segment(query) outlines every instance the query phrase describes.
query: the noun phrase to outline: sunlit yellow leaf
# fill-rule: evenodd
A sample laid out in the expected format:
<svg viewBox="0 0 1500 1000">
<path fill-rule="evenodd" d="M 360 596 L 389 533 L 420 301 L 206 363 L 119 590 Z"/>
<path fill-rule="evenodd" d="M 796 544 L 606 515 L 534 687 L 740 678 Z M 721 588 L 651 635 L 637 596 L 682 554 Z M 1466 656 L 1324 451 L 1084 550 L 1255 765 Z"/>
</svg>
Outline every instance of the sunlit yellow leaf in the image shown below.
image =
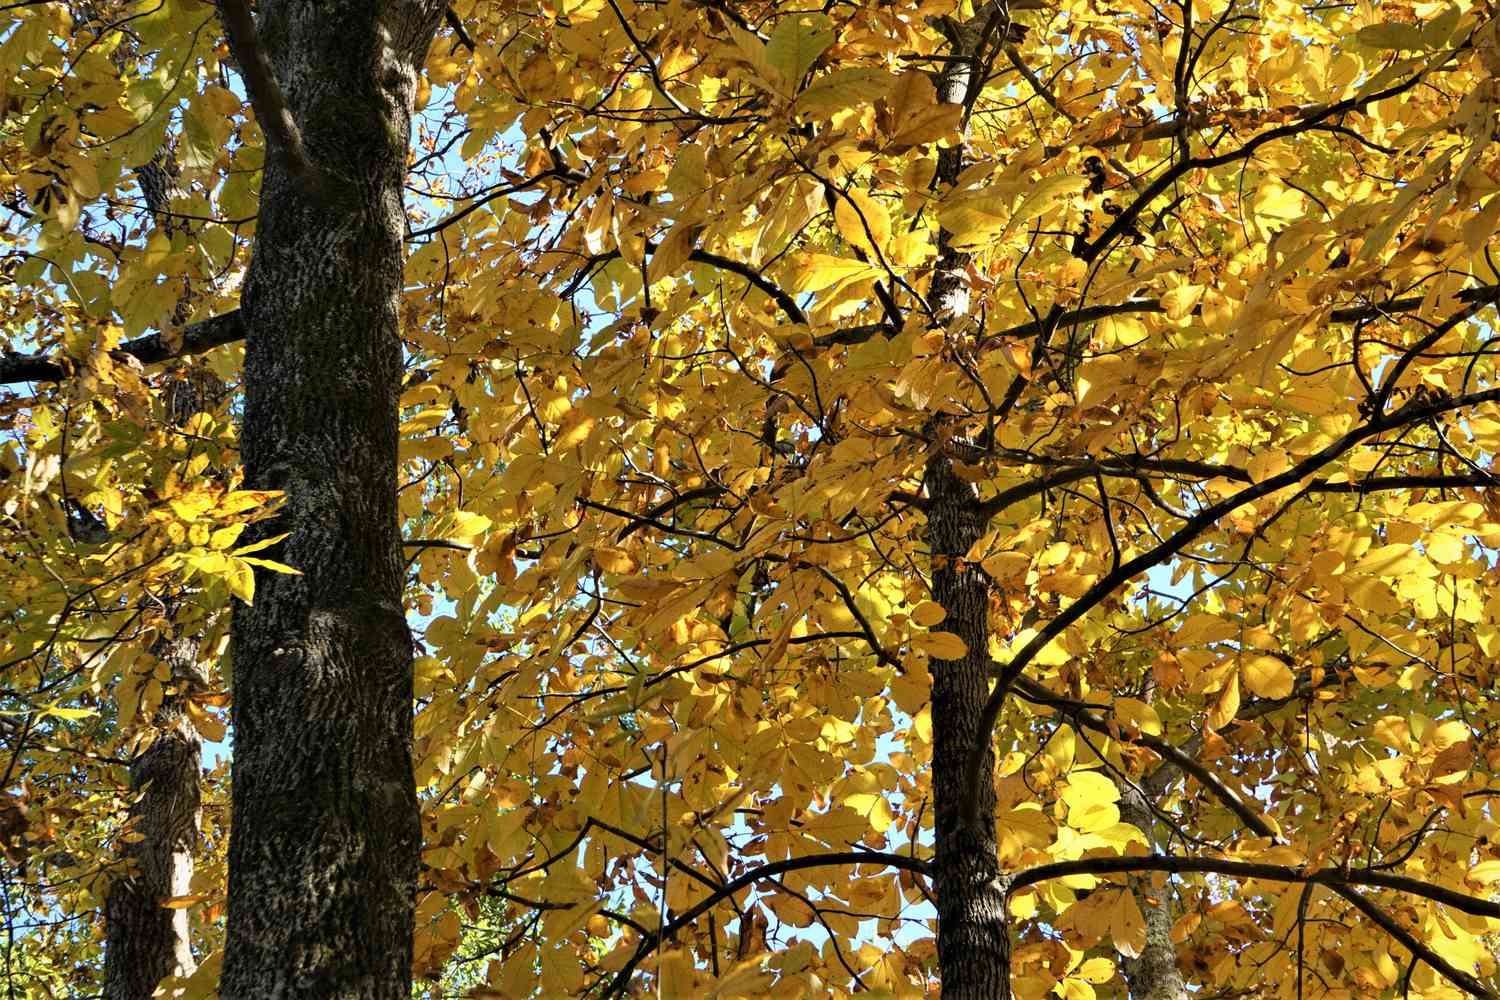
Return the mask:
<svg viewBox="0 0 1500 1000">
<path fill-rule="evenodd" d="M 1245 686 L 1255 696 L 1266 698 L 1284 698 L 1291 694 L 1295 683 L 1295 675 L 1291 668 L 1279 659 L 1265 654 L 1246 655 L 1242 662 L 1241 670 Z"/>
<path fill-rule="evenodd" d="M 873 276 L 879 273 L 874 266 L 859 261 L 822 254 L 810 254 L 802 258 L 799 267 L 793 274 L 790 284 L 793 290 L 799 292 L 816 292 L 847 280 Z"/>
<path fill-rule="evenodd" d="M 593 560 L 598 567 L 605 572 L 625 574 L 633 572 L 638 565 L 628 552 L 620 548 L 607 546 L 599 546 L 594 549 Z"/>
<path fill-rule="evenodd" d="M 937 659 L 953 660 L 962 658 L 967 653 L 967 646 L 960 637 L 950 632 L 942 631 L 914 634 L 911 641 L 914 647 Z"/>
<path fill-rule="evenodd" d="M 947 612 L 941 605 L 933 601 L 923 601 L 914 607 L 911 612 L 911 618 L 913 623 L 924 628 L 929 628 L 941 622 L 946 616 Z"/>
<path fill-rule="evenodd" d="M 1142 701 L 1132 698 L 1119 698 L 1114 701 L 1114 711 L 1117 718 L 1122 722 L 1151 735 L 1161 735 L 1163 731 L 1162 723 L 1154 708 Z"/>
<path fill-rule="evenodd" d="M 889 242 L 891 234 L 891 222 L 888 212 L 880 202 L 857 190 L 852 190 L 841 196 L 835 206 L 835 221 L 840 233 L 846 241 L 868 253 L 881 252 Z"/>
</svg>

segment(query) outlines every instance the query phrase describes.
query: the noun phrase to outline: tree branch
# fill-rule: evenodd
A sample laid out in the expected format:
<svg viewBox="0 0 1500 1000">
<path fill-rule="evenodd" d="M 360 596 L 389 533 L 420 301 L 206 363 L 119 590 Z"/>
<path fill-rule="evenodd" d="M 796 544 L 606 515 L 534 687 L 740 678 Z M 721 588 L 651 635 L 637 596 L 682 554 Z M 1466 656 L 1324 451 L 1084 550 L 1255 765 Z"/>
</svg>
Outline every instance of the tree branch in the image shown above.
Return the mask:
<svg viewBox="0 0 1500 1000">
<path fill-rule="evenodd" d="M 1205 857 L 1186 857 L 1170 855 L 1141 855 L 1132 857 L 1096 857 L 1049 863 L 1015 873 L 1009 885 L 1009 893 L 1041 882 L 1082 874 L 1100 875 L 1157 872 L 1172 874 L 1213 874 L 1240 879 L 1256 879 L 1284 883 L 1383 888 L 1428 899 L 1470 915 L 1500 919 L 1500 902 L 1470 895 L 1417 879 L 1381 871 L 1337 868 L 1309 869 L 1274 864 Z"/>
<path fill-rule="evenodd" d="M 972 821 L 981 774 L 979 764 L 992 737 L 995 723 L 1015 680 L 1045 646 L 1127 581 L 1174 556 L 1224 516 L 1249 503 L 1297 483 L 1364 440 L 1393 429 L 1425 420 L 1443 413 L 1485 402 L 1500 400 L 1500 387 L 1454 397 L 1416 398 L 1391 413 L 1377 413 L 1319 451 L 1281 473 L 1268 478 L 1201 510 L 1161 544 L 1116 567 L 1043 627 L 995 675 L 997 682 L 981 716 L 975 744 L 969 751 L 963 812 Z"/>
<path fill-rule="evenodd" d="M 1273 827 L 1239 795 L 1199 762 L 1181 749 L 1165 740 L 1142 732 L 1139 736 L 1117 738 L 1146 747 L 1198 781 L 1202 786 L 1227 806 L 1251 830 L 1261 837 L 1276 838 L 1277 834 Z M 1016 679 L 1015 687 L 1017 694 L 1026 699 L 1054 709 L 1079 725 L 1115 738 L 1118 734 L 1088 710 L 1089 706 L 1057 696 L 1040 683 L 1023 675 Z"/>
<path fill-rule="evenodd" d="M 320 193 L 325 186 L 323 174 L 311 161 L 303 144 L 302 137 L 267 58 L 260 46 L 257 31 L 245 0 L 217 0 L 218 11 L 229 47 L 236 61 L 253 109 L 272 153 L 283 157 L 291 171 L 310 193 Z"/>
<path fill-rule="evenodd" d="M 1355 890 L 1347 886 L 1332 886 L 1332 891 L 1350 903 L 1370 920 L 1405 947 L 1417 958 L 1425 962 L 1451 982 L 1471 995 L 1486 1000 L 1494 1000 L 1495 994 L 1473 975 L 1457 968 L 1418 939 L 1384 910 Z"/>
<path fill-rule="evenodd" d="M 154 364 L 184 355 L 195 354 L 243 339 L 245 333 L 239 309 L 189 325 L 181 331 L 181 342 L 175 346 L 161 333 L 149 334 L 124 343 L 110 353 L 113 358 L 133 358 L 143 364 Z M 71 377 L 76 366 L 75 360 L 63 355 L 23 355 L 6 353 L 0 355 L 0 385 L 34 382 L 58 382 Z"/>
<path fill-rule="evenodd" d="M 447 7 L 445 11 L 445 21 L 448 26 L 455 34 L 459 42 L 471 53 L 476 53 L 476 45 L 463 23 L 461 19 L 452 7 Z"/>
<path fill-rule="evenodd" d="M 666 924 L 659 933 L 648 934 L 637 948 L 636 952 L 616 975 L 602 996 L 622 995 L 637 966 L 664 941 L 695 921 L 721 902 L 756 883 L 788 872 L 820 867 L 867 864 L 900 869 L 923 875 L 931 874 L 928 861 L 904 855 L 872 851 L 849 851 L 797 857 L 767 864 L 751 870 L 730 881 Z"/>
</svg>

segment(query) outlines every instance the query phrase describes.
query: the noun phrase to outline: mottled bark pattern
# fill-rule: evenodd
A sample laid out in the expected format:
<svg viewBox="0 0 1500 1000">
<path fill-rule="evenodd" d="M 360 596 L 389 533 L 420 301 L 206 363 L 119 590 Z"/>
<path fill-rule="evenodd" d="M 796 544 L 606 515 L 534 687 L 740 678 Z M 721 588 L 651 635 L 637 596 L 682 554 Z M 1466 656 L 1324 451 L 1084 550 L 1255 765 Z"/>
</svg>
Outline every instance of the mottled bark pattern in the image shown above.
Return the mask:
<svg viewBox="0 0 1500 1000">
<path fill-rule="evenodd" d="M 938 950 L 944 1000 L 1006 1000 L 1009 996 L 1009 940 L 1004 885 L 998 862 L 993 781 L 981 781 L 972 821 L 964 820 L 965 775 L 970 749 L 987 736 L 980 733 L 980 715 L 988 694 L 988 581 L 980 567 L 962 559 L 985 530 L 973 486 L 957 477 L 948 458 L 938 455 L 928 461 L 924 480 L 928 498 L 928 542 L 933 563 L 933 596 L 948 611 L 942 627 L 963 639 L 968 649 L 963 659 L 934 661 L 932 668 L 933 775 L 935 844 L 934 871 L 939 921 Z M 985 752 L 980 773 L 993 774 L 993 751 Z"/>
<path fill-rule="evenodd" d="M 200 827 L 202 740 L 186 711 L 186 699 L 209 689 L 210 678 L 199 658 L 200 642 L 196 636 L 161 636 L 150 652 L 168 667 L 170 689 L 150 719 L 156 738 L 130 762 L 130 788 L 137 796 L 130 809 L 128 828 L 135 838 L 123 843 L 122 854 L 127 874 L 111 883 L 105 903 L 105 1000 L 148 1000 L 166 975 L 189 976 L 197 968 L 191 947 L 188 909 L 162 907 L 167 898 L 189 894 Z M 162 387 L 167 421 L 181 427 L 194 414 L 220 406 L 226 393 L 224 383 L 205 367 L 191 367 L 173 374 Z M 173 622 L 181 605 L 181 593 L 163 593 L 164 619 Z"/>
<path fill-rule="evenodd" d="M 1189 995 L 1177 962 L 1176 948 L 1170 937 L 1174 916 L 1169 887 L 1153 890 L 1151 876 L 1132 876 L 1129 881 L 1146 924 L 1146 944 L 1138 957 L 1122 961 L 1122 968 L 1129 985 L 1131 1000 L 1187 1000 Z M 1122 819 L 1146 833 L 1153 850 L 1157 847 L 1152 831 L 1155 825 L 1154 817 L 1143 791 L 1127 787 L 1122 789 L 1119 808 Z"/>
<path fill-rule="evenodd" d="M 405 225 L 402 192 L 416 74 L 443 10 L 441 3 L 265 0 L 259 6 L 259 37 L 310 156 L 328 183 L 310 191 L 274 152 L 267 158 L 254 252 L 241 304 L 246 337 L 246 403 L 241 443 L 248 487 L 285 490 L 288 504 L 257 535 L 291 533 L 266 554 L 301 570 L 300 577 L 257 571 L 254 607 L 236 604 L 233 629 L 234 749 L 228 921 L 220 995 L 224 1000 L 409 999 L 413 909 L 421 837 L 412 768 L 412 641 L 404 618 L 396 474 L 401 352 L 398 326 Z"/>
<path fill-rule="evenodd" d="M 1004 880 L 998 864 L 993 781 L 983 780 L 965 819 L 966 777 L 972 747 L 986 745 L 979 772 L 989 777 L 995 764 L 989 733 L 981 733 L 981 714 L 989 692 L 988 623 L 988 580 L 978 565 L 965 563 L 962 558 L 987 529 L 975 488 L 956 475 L 949 457 L 940 452 L 928 460 L 923 481 L 929 503 L 927 537 L 932 560 L 932 596 L 947 612 L 942 627 L 963 639 L 968 651 L 962 659 L 932 662 L 933 785 L 939 969 L 944 1000 L 1009 1000 L 1010 944 Z M 946 230 L 938 233 L 938 259 L 928 296 L 929 307 L 951 332 L 959 335 L 969 315 L 970 297 L 964 274 L 970 256 L 954 248 Z M 970 66 L 965 59 L 949 61 L 937 84 L 940 101 L 962 104 L 969 86 Z M 939 149 L 936 182 L 939 191 L 951 188 L 964 165 L 961 146 Z M 956 34 L 950 36 L 955 55 L 972 55 Z M 941 437 L 940 420 L 934 420 L 930 426 Z"/>
<path fill-rule="evenodd" d="M 156 738 L 130 764 L 130 786 L 137 797 L 130 809 L 127 829 L 138 838 L 124 843 L 122 852 L 128 871 L 111 884 L 105 904 L 106 929 L 105 1000 L 149 1000 L 164 977 L 189 974 L 197 967 L 190 946 L 188 910 L 163 908 L 165 899 L 188 894 L 194 869 L 192 854 L 199 832 L 201 738 L 186 713 L 184 699 L 198 687 L 197 642 L 187 637 L 161 642 L 154 652 L 171 666 L 176 692 L 166 697 L 153 715 Z"/>
</svg>

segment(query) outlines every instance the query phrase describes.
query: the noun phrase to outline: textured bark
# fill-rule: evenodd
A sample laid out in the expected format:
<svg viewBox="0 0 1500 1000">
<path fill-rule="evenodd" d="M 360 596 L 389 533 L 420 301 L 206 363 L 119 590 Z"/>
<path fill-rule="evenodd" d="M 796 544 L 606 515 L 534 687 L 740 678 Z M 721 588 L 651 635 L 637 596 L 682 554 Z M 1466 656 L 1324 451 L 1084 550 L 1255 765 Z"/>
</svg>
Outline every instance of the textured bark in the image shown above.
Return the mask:
<svg viewBox="0 0 1500 1000">
<path fill-rule="evenodd" d="M 948 612 L 942 627 L 962 638 L 969 649 L 962 659 L 934 661 L 932 668 L 933 780 L 935 845 L 934 870 L 938 917 L 938 955 L 944 1000 L 1004 1000 L 1009 997 L 1009 934 L 1005 904 L 1005 884 L 998 865 L 993 781 L 982 781 L 969 819 L 965 817 L 966 769 L 971 748 L 981 739 L 980 718 L 988 692 L 988 581 L 979 566 L 961 561 L 971 545 L 982 536 L 985 526 L 973 487 L 956 476 L 948 459 L 939 455 L 929 461 L 924 479 L 928 497 L 928 542 L 934 564 L 933 595 Z M 993 751 L 983 757 L 981 774 L 993 773 Z"/>
<path fill-rule="evenodd" d="M 1134 876 L 1129 881 L 1146 926 L 1146 943 L 1139 956 L 1121 962 L 1132 1000 L 1187 1000 L 1189 995 L 1177 962 L 1176 948 L 1169 935 L 1174 923 L 1174 912 L 1168 887 L 1153 890 L 1150 876 Z M 1154 817 L 1141 789 L 1123 787 L 1119 806 L 1122 819 L 1145 832 L 1153 852 L 1157 846 L 1152 832 L 1155 826 Z"/>
<path fill-rule="evenodd" d="M 176 638 L 160 642 L 154 652 L 169 664 L 177 692 L 163 699 L 151 722 L 158 735 L 130 764 L 130 785 L 137 798 L 130 810 L 127 829 L 138 838 L 126 843 L 123 852 L 130 872 L 112 883 L 105 903 L 106 947 L 104 997 L 108 1000 L 148 1000 L 166 975 L 188 975 L 197 967 L 191 951 L 187 909 L 167 909 L 161 904 L 170 897 L 189 894 L 194 867 L 192 853 L 199 831 L 201 737 L 185 712 L 185 697 L 202 686 L 197 666 L 198 644 L 193 638 Z"/>
<path fill-rule="evenodd" d="M 188 894 L 194 870 L 193 852 L 200 832 L 200 768 L 202 740 L 186 711 L 186 699 L 209 688 L 209 678 L 199 660 L 199 640 L 194 636 L 161 637 L 152 648 L 153 655 L 168 666 L 171 688 L 150 719 L 156 738 L 130 762 L 130 788 L 137 797 L 130 810 L 127 828 L 135 837 L 123 846 L 127 874 L 111 884 L 105 903 L 105 1000 L 148 1000 L 166 975 L 190 975 L 197 966 L 191 949 L 188 910 L 163 908 L 165 899 Z M 197 412 L 219 406 L 226 387 L 211 371 L 200 367 L 180 371 L 163 386 L 167 421 L 179 427 Z M 180 594 L 164 594 L 164 619 L 173 620 L 180 605 Z"/>
<path fill-rule="evenodd" d="M 442 3 L 268 0 L 259 5 L 259 41 L 312 161 L 328 184 L 302 184 L 284 156 L 267 156 L 254 252 L 240 309 L 246 332 L 246 401 L 241 445 L 248 487 L 286 491 L 287 505 L 255 535 L 290 534 L 266 554 L 303 572 L 296 576 L 257 572 L 254 607 L 236 603 L 232 633 L 235 732 L 228 916 L 220 996 L 225 1000 L 328 998 L 408 1000 L 420 831 L 412 768 L 412 642 L 403 612 L 396 483 L 400 371 L 399 311 L 405 222 L 401 196 L 416 74 L 443 10 Z"/>
<path fill-rule="evenodd" d="M 986 523 L 975 488 L 955 474 L 949 457 L 940 450 L 929 459 L 923 479 L 929 503 L 927 539 L 933 563 L 932 596 L 947 611 L 942 627 L 963 639 L 968 650 L 962 659 L 933 661 L 932 670 L 934 837 L 934 878 L 937 896 L 939 969 L 944 1000 L 1009 1000 L 1010 945 L 1005 880 L 998 863 L 993 781 L 981 780 L 975 803 L 966 803 L 969 756 L 975 744 L 990 742 L 980 725 L 989 687 L 988 626 L 988 579 L 978 565 L 962 561 L 971 546 L 985 533 Z M 969 256 L 953 248 L 947 232 L 939 231 L 939 255 L 928 297 L 930 309 L 952 330 L 960 329 L 970 310 L 970 297 L 963 278 Z M 963 103 L 971 74 L 967 62 L 954 60 L 938 81 L 939 98 L 946 103 Z M 939 150 L 936 180 L 939 190 L 952 186 L 964 165 L 961 146 Z M 956 26 L 948 25 L 954 55 L 972 55 L 978 39 Z M 987 748 L 979 764 L 982 775 L 993 774 L 994 752 Z M 929 425 L 940 436 L 945 432 L 939 418 Z"/>
</svg>

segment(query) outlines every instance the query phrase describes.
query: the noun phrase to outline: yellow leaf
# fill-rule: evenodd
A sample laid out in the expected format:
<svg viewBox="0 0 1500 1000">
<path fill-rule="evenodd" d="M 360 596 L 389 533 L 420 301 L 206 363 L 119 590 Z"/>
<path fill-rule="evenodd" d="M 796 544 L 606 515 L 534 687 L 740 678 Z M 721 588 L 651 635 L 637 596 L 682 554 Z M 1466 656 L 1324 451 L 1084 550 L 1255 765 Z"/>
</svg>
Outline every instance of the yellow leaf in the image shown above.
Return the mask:
<svg viewBox="0 0 1500 1000">
<path fill-rule="evenodd" d="M 247 564 L 260 567 L 270 571 L 290 575 L 303 575 L 301 570 L 280 562 L 254 557 L 243 557 L 240 561 Z"/>
<path fill-rule="evenodd" d="M 253 604 L 254 584 L 254 576 L 252 567 L 245 560 L 231 560 L 228 565 L 223 577 L 231 593 L 248 605 Z"/>
<path fill-rule="evenodd" d="M 448 534 L 449 539 L 466 540 L 471 540 L 487 531 L 492 524 L 491 519 L 486 516 L 466 511 L 458 511 L 451 515 L 452 527 Z"/>
<path fill-rule="evenodd" d="M 766 46 L 752 33 L 730 24 L 729 29 L 731 37 L 739 54 L 767 88 L 778 93 L 786 94 L 786 82 L 777 68 L 771 63 Z"/>
<path fill-rule="evenodd" d="M 1163 728 L 1160 718 L 1154 708 L 1142 701 L 1132 698 L 1118 698 L 1114 704 L 1114 711 L 1117 718 L 1124 723 L 1150 735 L 1162 735 Z"/>
<path fill-rule="evenodd" d="M 182 520 L 190 522 L 195 520 L 214 506 L 214 497 L 206 493 L 198 492 L 178 497 L 171 500 L 169 505 L 173 512 Z"/>
<path fill-rule="evenodd" d="M 1236 636 L 1240 630 L 1236 624 L 1212 614 L 1200 613 L 1189 617 L 1178 630 L 1174 639 L 1176 645 L 1183 648 L 1195 645 L 1204 645 L 1222 641 Z"/>
<path fill-rule="evenodd" d="M 226 733 L 226 727 L 222 721 L 208 711 L 196 700 L 189 700 L 186 705 L 187 713 L 192 723 L 202 737 L 210 741 L 216 742 L 224 740 Z"/>
<path fill-rule="evenodd" d="M 967 652 L 967 645 L 960 637 L 950 632 L 941 631 L 914 635 L 911 644 L 936 659 L 955 660 L 962 658 Z"/>
<path fill-rule="evenodd" d="M 214 894 L 206 893 L 199 893 L 172 897 L 165 900 L 161 904 L 163 908 L 172 909 L 183 909 L 215 898 Z"/>
<path fill-rule="evenodd" d="M 1204 285 L 1186 284 L 1170 289 L 1161 298 L 1161 304 L 1170 320 L 1179 320 L 1188 316 L 1201 300 L 1205 290 Z"/>
<path fill-rule="evenodd" d="M 764 955 L 744 960 L 729 968 L 715 984 L 709 997 L 716 998 L 738 998 L 770 995 L 769 986 L 775 981 L 772 974 L 760 969 L 766 959 Z"/>
<path fill-rule="evenodd" d="M 1134 893 L 1119 889 L 1110 912 L 1110 931 L 1116 950 L 1127 958 L 1135 958 L 1140 954 L 1146 943 L 1146 930 L 1144 920 L 1135 899 Z"/>
<path fill-rule="evenodd" d="M 1253 210 L 1257 218 L 1272 226 L 1279 226 L 1305 217 L 1304 197 L 1299 191 L 1283 186 L 1272 179 L 1266 179 L 1258 188 L 1254 197 Z"/>
<path fill-rule="evenodd" d="M 1007 232 L 1017 226 L 1040 216 L 1046 212 L 1058 198 L 1082 191 L 1088 185 L 1085 178 L 1075 175 L 1057 173 L 1046 176 L 1029 188 L 1025 196 L 1012 215 L 1006 228 Z"/>
<path fill-rule="evenodd" d="M 780 18 L 771 33 L 765 49 L 766 60 L 784 80 L 796 86 L 818 58 L 836 38 L 829 18 L 822 14 L 796 13 Z"/>
<path fill-rule="evenodd" d="M 882 204 L 859 190 L 851 190 L 837 201 L 834 212 L 836 225 L 840 233 L 848 243 L 869 253 L 873 250 L 883 252 L 889 242 L 891 234 L 891 221 L 888 213 Z"/>
<path fill-rule="evenodd" d="M 1120 793 L 1112 781 L 1098 772 L 1083 771 L 1070 774 L 1060 797 L 1068 807 L 1067 826 L 1084 833 L 1091 833 L 1110 828 L 1119 822 L 1120 814 L 1116 804 Z"/>
<path fill-rule="evenodd" d="M 997 582 L 1009 582 L 1018 580 L 1023 577 L 1032 564 L 1032 556 L 1028 552 L 1008 551 L 994 554 L 983 559 L 981 566 L 988 575 Z"/>
<path fill-rule="evenodd" d="M 1009 858 L 1017 858 L 1024 848 L 1044 848 L 1055 840 L 1057 831 L 1056 823 L 1037 804 L 1024 802 L 997 815 L 997 829 L 1002 853 Z"/>
<path fill-rule="evenodd" d="M 1238 673 L 1230 673 L 1228 678 L 1217 699 L 1209 711 L 1207 720 L 1210 729 L 1219 730 L 1227 726 L 1237 715 L 1240 705 L 1240 695 Z"/>
<path fill-rule="evenodd" d="M 593 558 L 595 565 L 604 572 L 624 574 L 633 572 L 639 564 L 624 549 L 607 546 L 599 546 L 594 549 Z"/>
<path fill-rule="evenodd" d="M 1115 975 L 1115 965 L 1109 958 L 1097 957 L 1084 961 L 1077 970 L 1077 975 L 1083 979 L 1095 985 L 1101 985 L 1109 981 Z"/>
<path fill-rule="evenodd" d="M 799 95 L 793 108 L 794 114 L 811 114 L 828 115 L 845 109 L 873 103 L 890 92 L 894 79 L 882 69 L 855 67 L 837 70 L 819 78 Z"/>
<path fill-rule="evenodd" d="M 1246 656 L 1242 664 L 1242 675 L 1247 689 L 1256 696 L 1266 698 L 1284 698 L 1291 694 L 1295 683 L 1295 677 L 1291 668 L 1277 658 L 1263 654 Z"/>
<path fill-rule="evenodd" d="M 1054 989 L 1054 993 L 1064 1000 L 1096 1000 L 1097 995 L 1090 984 L 1080 978 L 1068 977 L 1060 981 Z"/>
<path fill-rule="evenodd" d="M 1437 571 L 1426 557 L 1409 543 L 1396 543 L 1372 549 L 1354 566 L 1354 571 L 1383 578 L 1400 578 L 1412 576 L 1433 577 L 1437 575 Z"/>
<path fill-rule="evenodd" d="M 892 127 L 892 132 L 889 144 L 894 150 L 923 144 L 943 138 L 956 130 L 962 118 L 963 110 L 961 104 L 939 104 L 935 88 L 925 73 L 913 69 L 900 76 L 887 99 Z"/>
<path fill-rule="evenodd" d="M 1113 803 L 1119 800 L 1119 791 L 1113 781 L 1096 771 L 1077 771 L 1070 774 L 1060 797 L 1071 809 L 1081 809 L 1098 802 Z"/>
<path fill-rule="evenodd" d="M 221 550 L 229 547 L 235 542 L 246 527 L 246 523 L 236 523 L 213 531 L 209 540 L 210 547 Z"/>
<path fill-rule="evenodd" d="M 584 228 L 583 237 L 585 247 L 590 254 L 597 255 L 603 253 L 607 246 L 606 237 L 610 231 L 610 224 L 613 213 L 613 204 L 611 196 L 607 192 L 599 197 L 592 209 Z"/>
<path fill-rule="evenodd" d="M 913 623 L 924 628 L 928 628 L 941 622 L 946 616 L 947 612 L 941 605 L 933 601 L 923 601 L 915 606 L 911 611 L 910 616 Z"/>
<path fill-rule="evenodd" d="M 878 833 L 883 833 L 891 826 L 893 819 L 889 803 L 883 794 L 876 792 L 859 792 L 845 797 L 842 803 L 868 819 L 871 829 Z"/>
<path fill-rule="evenodd" d="M 676 274 L 692 253 L 698 233 L 703 229 L 701 223 L 695 219 L 683 219 L 676 223 L 655 250 L 648 265 L 648 280 L 653 283 Z"/>
<path fill-rule="evenodd" d="M 75 720 L 99 714 L 94 709 L 76 708 L 61 708 L 56 702 L 52 702 L 40 710 L 40 715 L 61 718 L 67 720 Z"/>
<path fill-rule="evenodd" d="M 873 266 L 859 261 L 822 254 L 809 254 L 802 258 L 801 265 L 793 275 L 789 284 L 794 292 L 816 292 L 847 280 L 873 276 L 879 273 Z"/>
<path fill-rule="evenodd" d="M 903 73 L 894 82 L 886 98 L 889 107 L 898 119 L 925 111 L 937 104 L 937 91 L 927 73 L 912 69 Z"/>
</svg>

